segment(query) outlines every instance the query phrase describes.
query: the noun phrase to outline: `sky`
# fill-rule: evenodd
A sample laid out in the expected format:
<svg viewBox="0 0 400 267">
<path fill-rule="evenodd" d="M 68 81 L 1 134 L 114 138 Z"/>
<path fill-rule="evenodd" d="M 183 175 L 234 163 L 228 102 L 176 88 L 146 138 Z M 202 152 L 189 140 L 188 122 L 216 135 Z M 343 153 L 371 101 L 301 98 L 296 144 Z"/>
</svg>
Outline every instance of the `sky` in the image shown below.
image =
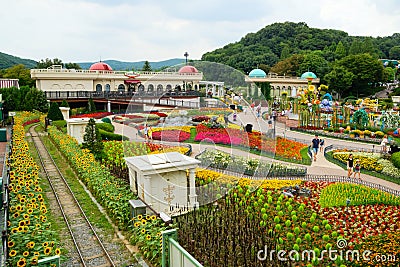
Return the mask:
<svg viewBox="0 0 400 267">
<path fill-rule="evenodd" d="M 0 0 L 0 52 L 37 61 L 48 58 L 57 58 L 65 62 L 91 62 L 111 59 L 130 62 L 143 60 L 158 61 L 174 58 L 184 58 L 184 53 L 188 51 L 188 59 L 199 59 L 205 53 L 238 41 L 248 33 L 256 32 L 268 25 L 278 22 L 305 22 L 308 26 L 313 28 L 342 30 L 353 36 L 389 36 L 400 32 L 400 5 L 398 0 L 305 0 L 301 1 L 295 0 L 276 1 L 266 0 L 101 0 Z"/>
</svg>

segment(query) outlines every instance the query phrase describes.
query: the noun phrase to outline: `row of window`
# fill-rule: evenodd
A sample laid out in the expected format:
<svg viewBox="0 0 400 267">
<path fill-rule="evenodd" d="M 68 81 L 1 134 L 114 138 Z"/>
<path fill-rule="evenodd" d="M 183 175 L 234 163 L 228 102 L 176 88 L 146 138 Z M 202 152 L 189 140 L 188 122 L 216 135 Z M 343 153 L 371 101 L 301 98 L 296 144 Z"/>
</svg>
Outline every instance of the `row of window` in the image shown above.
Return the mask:
<svg viewBox="0 0 400 267">
<path fill-rule="evenodd" d="M 138 92 L 146 92 L 144 91 L 150 92 L 154 92 L 155 90 L 158 92 L 164 91 L 164 89 L 163 85 L 159 84 L 157 85 L 156 90 L 153 84 L 149 84 L 147 87 L 147 91 L 143 84 L 139 84 L 137 87 Z M 119 84 L 118 87 L 118 92 L 124 92 L 126 88 L 124 84 Z M 101 84 L 97 84 L 95 88 L 97 93 L 98 92 L 102 92 L 103 91 L 103 87 Z M 137 86 L 133 85 L 129 84 L 127 87 L 128 91 L 136 91 L 136 87 Z M 104 87 L 104 91 L 106 92 L 110 92 L 111 91 L 110 84 L 106 84 Z M 172 87 L 169 83 L 165 88 L 166 91 L 172 91 Z M 176 85 L 174 89 L 179 92 L 182 88 L 180 85 Z M 195 89 L 197 89 L 197 85 L 195 85 Z"/>
</svg>

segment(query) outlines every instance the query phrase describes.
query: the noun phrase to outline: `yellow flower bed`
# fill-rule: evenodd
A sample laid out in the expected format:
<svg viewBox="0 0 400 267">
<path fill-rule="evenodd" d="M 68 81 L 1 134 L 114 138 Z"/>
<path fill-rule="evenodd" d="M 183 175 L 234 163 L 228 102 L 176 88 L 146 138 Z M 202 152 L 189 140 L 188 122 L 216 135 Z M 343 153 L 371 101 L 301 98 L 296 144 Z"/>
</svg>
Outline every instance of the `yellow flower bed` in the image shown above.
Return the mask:
<svg viewBox="0 0 400 267">
<path fill-rule="evenodd" d="M 207 184 L 211 182 L 217 182 L 223 184 L 231 184 L 233 185 L 238 183 L 239 185 L 243 186 L 258 187 L 272 189 L 279 189 L 285 187 L 298 185 L 302 183 L 302 180 L 298 179 L 299 180 L 284 180 L 274 179 L 254 180 L 247 178 L 242 178 L 230 175 L 226 175 L 215 171 L 205 169 L 198 168 L 196 171 L 196 177 L 201 185 Z"/>
<path fill-rule="evenodd" d="M 60 255 L 61 251 L 56 245 L 56 240 L 53 233 L 50 229 L 51 225 L 47 218 L 48 207 L 43 196 L 42 188 L 39 183 L 39 167 L 31 155 L 29 150 L 29 146 L 25 138 L 24 122 L 31 121 L 34 119 L 39 119 L 39 115 L 27 112 L 20 112 L 14 117 L 14 121 L 12 141 L 12 153 L 9 158 L 8 166 L 11 168 L 9 174 L 10 182 L 8 186 L 10 195 L 9 210 L 9 220 L 7 224 L 9 230 L 8 243 L 8 262 L 9 266 L 30 266 L 37 265 L 38 260 L 49 256 Z"/>
<path fill-rule="evenodd" d="M 377 163 L 380 158 L 380 157 L 379 153 L 371 154 L 373 153 L 368 153 L 368 154 L 361 152 L 352 152 L 345 151 L 341 152 L 334 152 L 332 157 L 344 163 L 346 163 L 351 152 L 353 154 L 354 162 L 356 159 L 360 159 L 361 168 L 363 169 L 377 171 L 377 172 L 381 172 L 383 168 L 382 164 Z"/>
</svg>

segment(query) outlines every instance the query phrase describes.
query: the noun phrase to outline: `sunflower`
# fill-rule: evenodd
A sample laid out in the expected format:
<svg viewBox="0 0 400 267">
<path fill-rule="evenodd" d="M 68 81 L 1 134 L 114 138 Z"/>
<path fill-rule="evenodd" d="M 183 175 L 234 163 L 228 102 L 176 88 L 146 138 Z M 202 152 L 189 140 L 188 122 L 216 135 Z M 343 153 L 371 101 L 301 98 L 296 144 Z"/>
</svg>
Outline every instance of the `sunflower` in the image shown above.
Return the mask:
<svg viewBox="0 0 400 267">
<path fill-rule="evenodd" d="M 40 252 L 36 251 L 34 253 L 35 256 L 39 256 L 40 254 Z"/>
<path fill-rule="evenodd" d="M 143 216 L 139 214 L 137 217 L 137 220 L 142 220 Z"/>
<path fill-rule="evenodd" d="M 25 258 L 21 258 L 17 263 L 17 265 L 18 267 L 22 267 L 26 266 L 26 259 Z"/>
<path fill-rule="evenodd" d="M 31 265 L 37 265 L 38 261 L 38 256 L 35 256 L 31 258 Z"/>
<path fill-rule="evenodd" d="M 146 225 L 147 221 L 144 219 L 142 219 L 141 223 L 142 221 L 142 225 Z"/>
<path fill-rule="evenodd" d="M 49 243 L 47 242 L 45 242 L 41 245 L 44 247 L 48 247 Z"/>
<path fill-rule="evenodd" d="M 27 212 L 28 214 L 32 214 L 33 212 L 33 208 L 32 210 L 31 208 L 27 210 Z M 29 217 L 29 216 L 28 215 L 28 217 Z"/>
<path fill-rule="evenodd" d="M 35 245 L 36 244 L 32 241 L 28 242 L 26 246 L 29 248 L 33 248 Z"/>
<path fill-rule="evenodd" d="M 25 225 L 25 221 L 23 220 L 22 219 L 19 223 L 19 227 L 20 225 L 21 227 Z"/>
<path fill-rule="evenodd" d="M 52 247 L 45 247 L 44 252 L 45 255 L 49 255 L 51 253 L 52 249 Z"/>
<path fill-rule="evenodd" d="M 58 248 L 55 249 L 55 254 L 58 255 L 62 254 L 61 253 L 61 250 Z"/>
<path fill-rule="evenodd" d="M 151 240 L 151 236 L 149 235 L 147 235 L 146 238 L 147 240 Z"/>
<path fill-rule="evenodd" d="M 146 229 L 141 229 L 141 233 L 144 234 L 146 233 Z"/>
<path fill-rule="evenodd" d="M 139 222 L 135 222 L 134 225 L 135 227 L 139 227 L 140 225 L 140 223 Z"/>
<path fill-rule="evenodd" d="M 9 248 L 13 247 L 15 244 L 11 239 L 9 242 L 8 240 L 8 244 L 7 242 Z"/>
<path fill-rule="evenodd" d="M 17 252 L 16 250 L 12 250 L 9 252 L 9 256 L 12 257 L 16 256 Z"/>
<path fill-rule="evenodd" d="M 153 215 L 151 216 L 151 220 L 154 220 L 152 221 L 156 220 L 156 216 L 154 215 Z"/>
<path fill-rule="evenodd" d="M 146 220 L 150 220 L 151 216 L 150 215 L 146 215 Z"/>
<path fill-rule="evenodd" d="M 24 251 L 23 254 L 24 257 L 26 257 L 30 254 L 29 253 L 28 251 Z"/>
</svg>

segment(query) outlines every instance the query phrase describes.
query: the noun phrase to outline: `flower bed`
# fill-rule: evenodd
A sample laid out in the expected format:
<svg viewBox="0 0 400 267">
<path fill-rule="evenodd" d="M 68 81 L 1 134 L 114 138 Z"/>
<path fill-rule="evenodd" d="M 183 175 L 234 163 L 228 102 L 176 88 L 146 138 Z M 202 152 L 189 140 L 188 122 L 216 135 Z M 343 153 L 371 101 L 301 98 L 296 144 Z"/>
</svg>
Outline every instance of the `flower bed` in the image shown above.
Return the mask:
<svg viewBox="0 0 400 267">
<path fill-rule="evenodd" d="M 190 137 L 190 133 L 184 131 L 176 130 L 162 130 L 164 131 L 160 131 L 152 132 L 152 137 L 154 140 L 158 140 L 172 142 L 182 142 L 188 140 Z"/>
<path fill-rule="evenodd" d="M 127 227 L 129 220 L 130 209 L 128 201 L 136 198 L 133 194 L 128 185 L 120 180 L 111 175 L 108 169 L 103 167 L 100 163 L 96 162 L 94 157 L 89 150 L 80 148 L 76 140 L 70 136 L 61 132 L 51 125 L 48 129 L 49 135 L 53 140 L 65 157 L 68 158 L 70 163 L 77 173 L 79 173 L 80 178 L 92 193 L 96 199 L 105 209 L 109 215 L 114 221 L 119 228 L 124 229 Z"/>
<path fill-rule="evenodd" d="M 301 143 L 279 137 L 276 140 L 263 137 L 260 132 L 255 132 L 250 133 L 239 130 L 241 129 L 221 128 L 215 128 L 217 129 L 210 128 L 202 124 L 196 126 L 197 135 L 196 133 L 195 141 L 209 142 L 212 143 L 228 145 L 241 146 L 247 148 L 253 149 L 283 158 L 294 160 L 301 160 L 302 158 L 300 151 L 307 145 Z"/>
<path fill-rule="evenodd" d="M 84 114 L 74 115 L 69 118 L 89 118 L 100 119 L 113 114 L 112 112 L 95 112 L 93 113 Z"/>
<path fill-rule="evenodd" d="M 195 157 L 202 161 L 202 166 L 208 166 L 214 168 L 230 171 L 246 175 L 261 177 L 268 177 L 295 176 L 304 176 L 307 171 L 305 167 L 299 167 L 291 165 L 261 161 L 259 158 L 255 159 L 250 159 L 242 157 L 232 155 L 221 151 L 213 150 L 207 150 Z"/>
<path fill-rule="evenodd" d="M 7 222 L 9 231 L 8 242 L 8 264 L 11 266 L 32 266 L 37 264 L 39 260 L 49 256 L 60 255 L 61 251 L 58 247 L 54 234 L 50 229 L 51 225 L 47 219 L 48 205 L 45 201 L 43 196 L 42 189 L 39 184 L 39 167 L 30 154 L 28 144 L 24 138 L 25 136 L 24 125 L 38 121 L 39 115 L 34 113 L 25 112 L 19 113 L 14 117 L 14 121 L 12 141 L 12 152 L 9 165 L 10 169 L 10 176 L 9 191 L 10 195 L 9 210 L 9 221 Z"/>
</svg>

